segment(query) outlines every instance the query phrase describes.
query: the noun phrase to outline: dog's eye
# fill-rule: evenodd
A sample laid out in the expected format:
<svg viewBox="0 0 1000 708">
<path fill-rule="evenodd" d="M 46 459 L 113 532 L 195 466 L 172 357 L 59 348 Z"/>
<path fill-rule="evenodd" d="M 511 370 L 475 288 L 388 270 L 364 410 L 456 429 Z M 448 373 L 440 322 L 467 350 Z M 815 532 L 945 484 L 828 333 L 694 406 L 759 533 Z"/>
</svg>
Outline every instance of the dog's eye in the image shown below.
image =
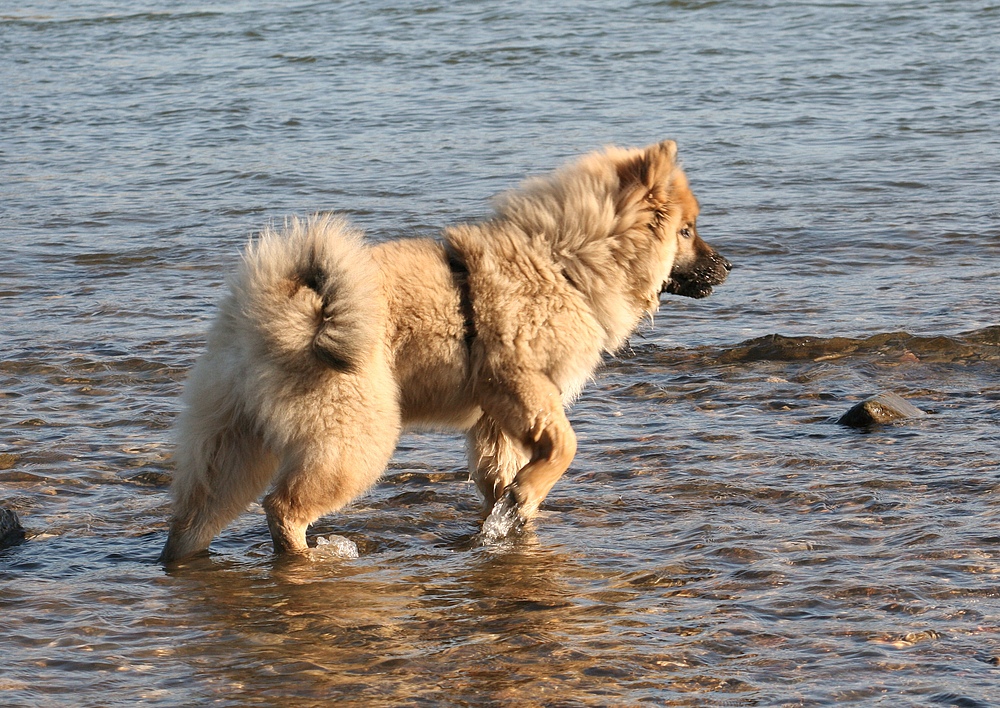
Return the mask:
<svg viewBox="0 0 1000 708">
<path fill-rule="evenodd" d="M 692 238 L 693 234 L 693 229 L 689 226 L 685 226 L 680 229 L 678 233 L 683 238 L 688 239 Z"/>
</svg>

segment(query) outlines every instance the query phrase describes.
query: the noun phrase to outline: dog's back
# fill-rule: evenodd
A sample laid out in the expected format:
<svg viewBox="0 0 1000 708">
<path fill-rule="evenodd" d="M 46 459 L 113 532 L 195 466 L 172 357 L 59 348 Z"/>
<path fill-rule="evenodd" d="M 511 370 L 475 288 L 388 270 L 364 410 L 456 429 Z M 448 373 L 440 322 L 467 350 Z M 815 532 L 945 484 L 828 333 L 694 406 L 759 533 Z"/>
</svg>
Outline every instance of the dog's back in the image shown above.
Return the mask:
<svg viewBox="0 0 1000 708">
<path fill-rule="evenodd" d="M 470 366 L 471 343 L 474 336 L 468 291 L 463 289 L 463 266 L 447 253 L 443 243 L 429 239 L 405 239 L 381 244 L 372 249 L 372 255 L 381 272 L 387 311 L 387 338 L 394 373 L 399 390 L 403 425 L 410 428 L 436 428 L 465 429 L 474 423 L 480 411 L 471 397 Z"/>
</svg>

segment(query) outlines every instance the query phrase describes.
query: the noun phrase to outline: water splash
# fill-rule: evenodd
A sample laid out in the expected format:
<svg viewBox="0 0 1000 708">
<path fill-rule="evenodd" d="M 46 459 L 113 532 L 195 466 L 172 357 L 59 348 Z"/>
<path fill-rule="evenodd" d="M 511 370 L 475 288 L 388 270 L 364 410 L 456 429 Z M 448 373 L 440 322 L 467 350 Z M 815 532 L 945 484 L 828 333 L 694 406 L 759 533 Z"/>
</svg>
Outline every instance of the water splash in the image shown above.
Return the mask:
<svg viewBox="0 0 1000 708">
<path fill-rule="evenodd" d="M 512 491 L 507 491 L 494 505 L 488 517 L 484 521 L 478 538 L 483 545 L 494 545 L 505 540 L 512 534 L 524 527 L 525 520 L 520 513 L 520 507 Z"/>
<path fill-rule="evenodd" d="M 312 553 L 313 557 L 354 559 L 359 558 L 359 550 L 357 544 L 351 540 L 343 536 L 337 535 L 328 535 L 330 536 L 316 538 L 316 547 L 312 549 Z"/>
</svg>

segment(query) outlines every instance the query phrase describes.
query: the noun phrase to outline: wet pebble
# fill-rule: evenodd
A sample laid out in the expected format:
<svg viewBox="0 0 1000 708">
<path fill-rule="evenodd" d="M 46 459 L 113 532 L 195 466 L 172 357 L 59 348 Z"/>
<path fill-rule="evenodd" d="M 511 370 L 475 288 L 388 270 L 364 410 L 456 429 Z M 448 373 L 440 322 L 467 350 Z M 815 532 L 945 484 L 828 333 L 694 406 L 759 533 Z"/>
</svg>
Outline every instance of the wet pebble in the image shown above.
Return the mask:
<svg viewBox="0 0 1000 708">
<path fill-rule="evenodd" d="M 18 543 L 23 540 L 25 536 L 25 532 L 15 512 L 9 509 L 4 508 L 0 508 L 0 548 L 4 548 Z"/>
<path fill-rule="evenodd" d="M 849 410 L 838 420 L 839 424 L 856 428 L 862 428 L 894 421 L 924 416 L 925 412 L 910 403 L 897 394 L 886 391 L 860 402 Z"/>
</svg>

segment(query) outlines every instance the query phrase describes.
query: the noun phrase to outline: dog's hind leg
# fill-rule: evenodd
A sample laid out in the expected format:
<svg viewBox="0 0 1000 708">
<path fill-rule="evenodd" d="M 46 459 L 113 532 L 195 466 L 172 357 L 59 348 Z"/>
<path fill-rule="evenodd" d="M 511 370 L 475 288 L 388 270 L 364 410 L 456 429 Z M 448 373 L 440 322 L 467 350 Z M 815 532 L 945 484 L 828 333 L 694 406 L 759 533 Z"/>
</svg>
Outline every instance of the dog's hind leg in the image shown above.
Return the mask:
<svg viewBox="0 0 1000 708">
<path fill-rule="evenodd" d="M 519 442 L 530 455 L 527 463 L 516 474 L 490 514 L 509 517 L 515 512 L 522 521 L 532 517 L 552 487 L 568 467 L 576 453 L 576 437 L 565 414 L 562 395 L 555 383 L 542 373 L 526 376 L 523 372 L 516 380 L 504 382 L 497 377 L 485 380 L 481 405 L 486 413 L 497 421 L 505 433 Z"/>
<path fill-rule="evenodd" d="M 508 485 L 514 480 L 516 474 L 529 460 L 522 448 L 503 431 L 493 418 L 484 414 L 468 432 L 468 448 L 470 473 L 483 497 L 483 518 L 487 516 Z"/>
<path fill-rule="evenodd" d="M 172 487 L 173 511 L 168 538 L 159 560 L 166 563 L 181 559 L 206 549 L 215 535 L 263 493 L 276 468 L 276 460 L 264 447 L 259 437 L 251 426 L 234 421 L 230 426 L 210 432 L 193 432 L 188 438 L 188 446 L 178 449 L 176 469 Z"/>
<path fill-rule="evenodd" d="M 322 516 L 341 508 L 370 488 L 382 474 L 395 447 L 399 429 L 386 431 L 386 421 L 376 424 L 367 421 L 335 439 L 312 440 L 300 451 L 289 454 L 281 463 L 274 488 L 265 498 L 263 503 L 276 553 L 296 553 L 307 550 L 306 533 L 308 526 Z M 365 434 L 364 430 L 375 430 L 378 434 Z"/>
</svg>

